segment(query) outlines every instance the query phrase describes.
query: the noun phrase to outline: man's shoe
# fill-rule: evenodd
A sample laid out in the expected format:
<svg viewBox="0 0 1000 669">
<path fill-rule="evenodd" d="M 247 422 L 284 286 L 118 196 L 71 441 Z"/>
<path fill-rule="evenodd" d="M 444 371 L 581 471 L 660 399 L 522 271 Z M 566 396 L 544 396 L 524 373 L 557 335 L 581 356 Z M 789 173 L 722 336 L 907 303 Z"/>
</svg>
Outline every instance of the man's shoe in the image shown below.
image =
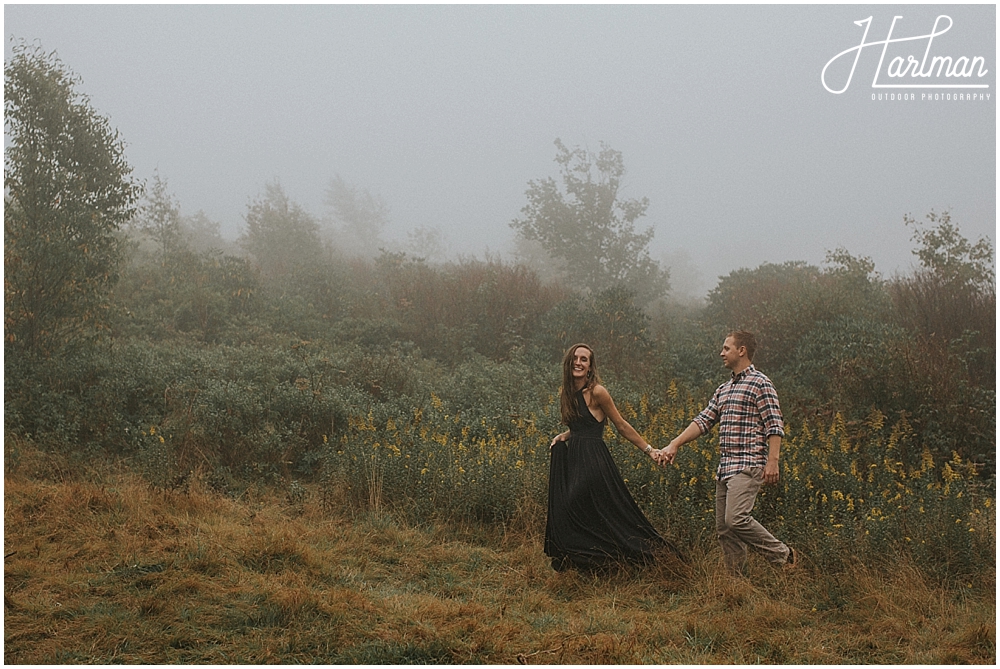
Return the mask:
<svg viewBox="0 0 1000 669">
<path fill-rule="evenodd" d="M 801 558 L 800 552 L 789 546 L 789 553 L 785 563 L 782 568 L 785 571 L 791 571 L 797 568 L 800 562 Z"/>
</svg>

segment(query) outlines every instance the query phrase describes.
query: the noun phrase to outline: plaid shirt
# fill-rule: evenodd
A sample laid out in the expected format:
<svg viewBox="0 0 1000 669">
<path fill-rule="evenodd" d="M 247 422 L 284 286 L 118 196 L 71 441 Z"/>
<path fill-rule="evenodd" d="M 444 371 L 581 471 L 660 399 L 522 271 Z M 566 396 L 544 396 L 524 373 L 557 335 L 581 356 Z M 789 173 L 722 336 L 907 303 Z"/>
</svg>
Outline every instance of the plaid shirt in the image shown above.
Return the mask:
<svg viewBox="0 0 1000 669">
<path fill-rule="evenodd" d="M 719 438 L 720 460 L 716 478 L 723 480 L 731 477 L 750 467 L 763 467 L 767 462 L 768 455 L 767 438 L 772 435 L 784 436 L 782 416 L 775 388 L 769 378 L 759 371 L 752 365 L 721 385 L 715 392 L 708 406 L 693 419 L 703 433 L 707 433 L 715 424 L 719 424 Z"/>
</svg>

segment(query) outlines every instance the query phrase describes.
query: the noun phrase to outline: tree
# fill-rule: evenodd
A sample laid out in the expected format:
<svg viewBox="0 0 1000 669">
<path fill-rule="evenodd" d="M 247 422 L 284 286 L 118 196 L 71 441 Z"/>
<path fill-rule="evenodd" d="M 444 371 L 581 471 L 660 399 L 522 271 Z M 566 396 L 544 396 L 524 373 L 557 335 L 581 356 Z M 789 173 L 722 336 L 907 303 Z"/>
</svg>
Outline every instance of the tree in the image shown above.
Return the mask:
<svg viewBox="0 0 1000 669">
<path fill-rule="evenodd" d="M 181 231 L 184 244 L 195 252 L 218 251 L 231 252 L 232 243 L 224 239 L 221 235 L 219 223 L 209 218 L 204 211 L 200 210 L 194 214 L 181 217 Z"/>
<path fill-rule="evenodd" d="M 765 263 L 754 269 L 741 268 L 720 279 L 718 285 L 710 292 L 703 316 L 705 323 L 714 329 L 719 342 L 726 332 L 736 329 L 749 329 L 756 334 L 759 346 L 755 361 L 761 367 L 775 372 L 794 360 L 795 352 L 801 341 L 819 331 L 840 316 L 879 321 L 890 309 L 889 298 L 871 260 L 865 257 L 854 257 L 841 248 L 827 253 L 827 263 L 830 267 L 824 271 L 803 261 L 789 261 L 781 264 Z"/>
<path fill-rule="evenodd" d="M 947 211 L 939 215 L 932 212 L 925 217 L 933 227 L 924 228 L 910 216 L 904 216 L 904 224 L 914 227 L 913 240 L 918 245 L 913 251 L 922 264 L 911 276 L 896 278 L 889 286 L 901 324 L 922 334 L 925 346 L 934 349 L 950 349 L 954 352 L 961 352 L 973 384 L 995 388 L 996 292 L 993 245 L 984 237 L 973 243 L 963 236 Z"/>
<path fill-rule="evenodd" d="M 332 211 L 332 220 L 335 230 L 337 246 L 348 253 L 370 259 L 376 258 L 384 244 L 381 236 L 388 223 L 388 208 L 382 200 L 365 189 L 361 189 L 345 182 L 339 174 L 328 185 L 325 201 Z"/>
<path fill-rule="evenodd" d="M 91 107 L 88 97 L 74 90 L 81 82 L 53 53 L 44 53 L 39 45 L 15 44 L 11 60 L 5 66 L 5 129 L 6 133 L 4 218 L 5 226 L 5 332 L 7 344 L 47 355 L 93 331 L 104 323 L 108 292 L 116 280 L 121 251 L 120 228 L 132 218 L 142 188 L 133 180 L 124 153 L 124 143 L 110 124 Z"/>
<path fill-rule="evenodd" d="M 407 234 L 407 249 L 412 254 L 430 261 L 440 262 L 444 260 L 445 252 L 445 246 L 441 230 L 437 227 L 426 227 L 422 226 L 410 230 Z"/>
<path fill-rule="evenodd" d="M 650 258 L 648 247 L 653 235 L 652 227 L 637 233 L 634 223 L 645 214 L 649 204 L 647 198 L 627 199 L 619 196 L 625 169 L 622 154 L 602 143 L 600 151 L 595 154 L 584 148 L 569 149 L 558 138 L 556 161 L 560 167 L 562 187 L 551 177 L 530 181 L 526 192 L 528 203 L 521 209 L 522 217 L 511 222 L 511 226 L 523 240 L 537 242 L 558 265 L 561 273 L 571 284 L 594 294 L 613 287 L 623 287 L 634 291 L 640 304 L 645 304 L 665 294 L 669 289 L 668 273 Z"/>
<path fill-rule="evenodd" d="M 297 204 L 291 201 L 278 183 L 266 184 L 264 197 L 249 204 L 246 216 L 247 228 L 241 239 L 241 244 L 254 258 L 264 276 L 275 279 L 293 277 L 304 269 L 315 267 L 322 258 L 323 248 L 318 235 L 319 228 L 314 218 Z"/>
<path fill-rule="evenodd" d="M 973 245 L 961 233 L 957 225 L 952 223 L 949 211 L 945 211 L 939 215 L 931 211 L 926 217 L 933 227 L 924 229 L 911 215 L 904 215 L 904 223 L 915 228 L 911 239 L 919 245 L 913 252 L 920 260 L 923 270 L 932 274 L 942 283 L 957 289 L 971 289 L 979 291 L 995 291 L 995 272 L 993 262 L 994 253 L 992 245 L 987 238 L 981 238 Z"/>
<path fill-rule="evenodd" d="M 158 245 L 161 255 L 161 262 L 165 261 L 168 256 L 183 245 L 180 206 L 167 190 L 167 181 L 161 178 L 157 170 L 154 174 L 153 186 L 145 194 L 145 200 L 136 219 L 136 227 L 151 238 Z"/>
</svg>

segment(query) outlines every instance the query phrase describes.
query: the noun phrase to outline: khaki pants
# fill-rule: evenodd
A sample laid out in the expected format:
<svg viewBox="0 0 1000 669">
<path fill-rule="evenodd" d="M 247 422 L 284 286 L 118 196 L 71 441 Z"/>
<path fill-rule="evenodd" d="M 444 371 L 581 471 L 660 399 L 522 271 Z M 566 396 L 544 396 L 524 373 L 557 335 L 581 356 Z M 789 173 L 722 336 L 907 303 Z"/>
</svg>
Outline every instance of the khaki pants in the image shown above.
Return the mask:
<svg viewBox="0 0 1000 669">
<path fill-rule="evenodd" d="M 716 493 L 716 528 L 726 567 L 732 571 L 738 571 L 746 558 L 746 547 L 750 546 L 762 554 L 767 561 L 774 565 L 781 565 L 785 563 L 790 552 L 788 547 L 777 539 L 765 528 L 751 516 L 756 497 L 763 482 L 763 467 L 753 467 L 745 470 L 725 480 L 717 480 Z"/>
</svg>

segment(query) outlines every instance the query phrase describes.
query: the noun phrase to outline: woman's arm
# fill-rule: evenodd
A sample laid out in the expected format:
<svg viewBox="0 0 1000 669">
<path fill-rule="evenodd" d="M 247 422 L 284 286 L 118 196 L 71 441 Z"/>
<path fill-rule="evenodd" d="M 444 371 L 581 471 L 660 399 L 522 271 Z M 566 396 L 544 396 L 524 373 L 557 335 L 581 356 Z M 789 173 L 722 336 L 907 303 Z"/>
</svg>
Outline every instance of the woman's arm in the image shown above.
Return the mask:
<svg viewBox="0 0 1000 669">
<path fill-rule="evenodd" d="M 595 402 L 602 410 L 605 416 L 609 418 L 621 436 L 628 440 L 652 458 L 653 449 L 646 441 L 621 415 L 617 409 L 610 394 L 603 385 L 596 385 L 592 390 L 592 396 Z"/>
<path fill-rule="evenodd" d="M 564 441 L 568 440 L 571 431 L 567 430 L 555 437 L 550 444 L 550 448 L 560 441 Z"/>
</svg>

